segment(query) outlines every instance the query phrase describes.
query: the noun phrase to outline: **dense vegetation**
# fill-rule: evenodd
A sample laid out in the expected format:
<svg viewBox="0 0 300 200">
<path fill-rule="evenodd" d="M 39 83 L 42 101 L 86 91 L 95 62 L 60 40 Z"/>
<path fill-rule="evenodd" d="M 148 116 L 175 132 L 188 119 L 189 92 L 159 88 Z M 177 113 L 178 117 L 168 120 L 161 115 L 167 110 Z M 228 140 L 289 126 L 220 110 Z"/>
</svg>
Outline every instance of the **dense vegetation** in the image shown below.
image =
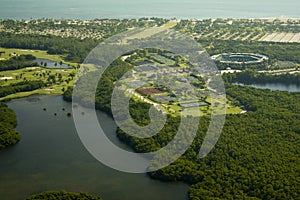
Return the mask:
<svg viewBox="0 0 300 200">
<path fill-rule="evenodd" d="M 300 75 L 298 74 L 288 74 L 290 73 L 283 74 L 279 74 L 261 73 L 251 70 L 245 70 L 245 71 L 233 73 L 227 73 L 223 74 L 223 77 L 226 82 L 234 83 L 251 84 L 255 83 L 260 84 L 272 83 L 293 84 L 299 85 L 300 83 Z"/>
<path fill-rule="evenodd" d="M 33 195 L 25 199 L 28 200 L 101 200 L 103 199 L 97 196 L 84 193 L 80 193 L 61 191 L 48 191 L 50 192 L 45 192 L 38 194 Z"/>
<path fill-rule="evenodd" d="M 295 199 L 299 194 L 297 187 L 299 176 L 299 168 L 300 164 L 297 156 L 299 153 L 297 146 L 299 139 L 300 130 L 298 125 L 300 117 L 299 112 L 300 105 L 298 101 L 300 93 L 274 92 L 252 88 L 228 85 L 227 88 L 227 93 L 236 104 L 244 105 L 248 112 L 240 115 L 228 115 L 225 124 L 222 135 L 214 149 L 208 156 L 203 159 L 199 159 L 197 155 L 205 133 L 209 120 L 207 119 L 201 119 L 201 125 L 196 139 L 188 151 L 179 159 L 171 165 L 161 170 L 150 173 L 150 176 L 157 179 L 168 181 L 183 181 L 192 184 L 189 194 L 190 199 L 275 199 Z M 119 129 L 118 134 L 119 138 L 131 145 L 137 152 L 146 152 L 158 149 L 166 145 L 177 131 L 178 119 L 173 119 L 168 122 L 160 133 L 150 139 L 144 140 L 131 137 Z"/>
<path fill-rule="evenodd" d="M 132 65 L 125 62 L 120 59 L 118 59 L 112 63 L 108 70 L 107 70 L 103 73 L 102 77 L 99 82 L 98 85 L 95 102 L 96 106 L 96 108 L 111 114 L 110 106 L 111 102 L 110 101 L 111 97 L 114 87 L 114 82 L 120 79 L 123 75 L 124 74 L 133 67 Z M 81 98 L 81 100 L 84 104 L 88 106 L 93 105 L 94 100 L 93 97 L 89 97 L 85 94 L 86 88 L 80 88 L 80 91 L 82 91 Z M 69 87 L 65 92 L 63 96 L 64 100 L 69 101 L 73 100 L 72 99 L 72 87 Z M 81 87 L 87 87 L 91 84 L 87 83 L 82 83 L 84 84 L 77 84 Z M 88 73 L 87 76 L 93 76 L 93 73 Z"/>
<path fill-rule="evenodd" d="M 17 121 L 15 113 L 14 114 L 13 110 L 9 109 L 5 103 L 0 102 L 0 149 L 16 144 L 20 139 L 20 134 L 13 129 L 17 126 Z"/>
<path fill-rule="evenodd" d="M 194 142 L 186 153 L 174 163 L 167 167 L 148 174 L 153 178 L 166 181 L 183 181 L 191 184 L 189 195 L 190 199 L 196 200 L 201 199 L 295 199 L 300 195 L 298 191 L 300 163 L 298 158 L 299 152 L 298 146 L 299 140 L 300 106 L 299 101 L 300 93 L 294 93 L 255 89 L 255 88 L 236 86 L 227 83 L 226 87 L 228 98 L 237 105 L 244 106 L 248 113 L 237 115 L 227 115 L 223 132 L 217 144 L 211 153 L 203 159 L 199 159 L 198 153 L 209 123 L 209 118 L 205 117 L 201 118 L 198 134 Z M 157 150 L 166 145 L 176 133 L 180 119 L 168 116 L 165 126 L 157 135 L 147 139 L 141 139 L 133 137 L 118 129 L 117 134 L 120 139 L 128 144 L 137 152 L 147 152 Z M 118 60 L 107 71 L 98 87 L 96 107 L 110 113 L 110 99 L 115 80 L 132 67 Z M 150 106 L 139 102 L 131 101 L 130 114 L 141 126 L 149 123 L 148 111 Z M 72 92 L 70 88 L 65 94 L 65 98 L 71 99 Z M 83 94 L 82 98 L 88 99 Z M 225 76 L 225 80 L 231 78 Z M 243 73 L 251 73 L 247 71 Z"/>
<path fill-rule="evenodd" d="M 0 86 L 0 97 L 4 97 L 8 95 L 13 94 L 20 92 L 25 92 L 32 91 L 38 89 L 39 89 L 45 86 L 45 83 L 42 81 L 38 80 L 36 81 L 24 81 L 13 84 L 6 86 Z"/>
<path fill-rule="evenodd" d="M 257 35 L 260 33 L 275 32 L 273 31 L 280 32 L 285 32 L 298 33 L 300 32 L 299 21 L 297 20 L 289 20 L 286 22 L 280 20 L 276 20 L 272 21 L 260 19 L 222 19 L 220 18 L 215 20 L 211 19 L 205 19 L 196 21 L 190 20 L 181 20 L 174 29 L 179 30 L 185 29 L 187 31 L 194 33 L 210 33 L 215 31 L 222 32 L 227 31 L 232 34 L 241 32 L 254 33 Z"/>
<path fill-rule="evenodd" d="M 11 57 L 9 60 L 1 61 L 0 62 L 0 71 L 15 70 L 24 68 L 29 67 L 38 66 L 36 65 L 38 64 L 33 61 L 37 58 L 29 54 L 27 55 L 23 55 Z"/>
<path fill-rule="evenodd" d="M 50 54 L 61 54 L 65 56 L 65 60 L 72 62 L 82 63 L 83 61 L 91 50 L 104 39 L 134 27 L 149 27 L 157 25 L 159 26 L 164 24 L 170 20 L 157 18 L 141 18 L 139 19 L 125 19 L 121 20 L 117 19 L 97 19 L 86 22 L 87 21 L 73 20 L 64 20 L 44 19 L 28 21 L 6 20 L 0 20 L 1 31 L 0 32 L 0 46 L 7 48 L 15 48 L 39 50 L 45 50 Z"/>
<path fill-rule="evenodd" d="M 0 32 L 0 38 L 1 36 L 0 45 L 1 47 L 10 48 L 32 49 L 35 50 L 46 50 L 50 54 L 60 54 L 65 55 L 65 60 L 73 62 L 78 62 L 78 63 L 82 62 L 87 55 L 99 42 L 99 41 L 92 39 L 83 39 L 83 40 L 76 38 L 64 38 L 57 36 L 49 35 L 45 36 L 45 35 L 21 34 L 16 34 L 10 33 Z"/>
<path fill-rule="evenodd" d="M 153 26 L 157 25 L 159 26 L 164 24 L 170 20 L 166 19 L 158 18 L 152 17 L 154 18 L 126 19 L 97 19 L 85 21 L 79 20 L 73 20 L 51 19 L 40 19 L 27 21 L 23 20 L 14 20 L 8 19 L 0 20 L 0 26 L 2 26 L 2 31 L 6 32 L 10 32 L 16 34 L 28 33 L 32 34 L 47 35 L 56 35 L 64 37 L 74 37 L 82 39 L 88 38 L 99 39 L 106 38 L 126 30 L 129 28 Z"/>
</svg>

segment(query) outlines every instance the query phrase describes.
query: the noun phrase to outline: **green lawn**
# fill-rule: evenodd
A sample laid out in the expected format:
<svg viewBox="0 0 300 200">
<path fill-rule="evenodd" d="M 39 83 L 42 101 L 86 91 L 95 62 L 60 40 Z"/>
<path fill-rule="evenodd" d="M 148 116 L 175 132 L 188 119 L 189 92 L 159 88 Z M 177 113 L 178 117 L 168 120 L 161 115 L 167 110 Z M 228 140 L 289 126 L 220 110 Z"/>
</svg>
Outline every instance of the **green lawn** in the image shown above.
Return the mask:
<svg viewBox="0 0 300 200">
<path fill-rule="evenodd" d="M 170 21 L 163 25 L 164 28 L 169 29 L 170 29 L 176 26 L 178 23 L 177 21 Z"/>
<path fill-rule="evenodd" d="M 38 58 L 47 59 L 55 61 L 63 61 L 62 56 L 58 55 L 53 55 L 47 54 L 47 52 L 46 51 L 36 50 L 21 49 L 5 48 L 0 48 L 0 52 L 4 52 L 6 53 L 2 54 L 0 58 L 8 59 L 11 57 L 8 55 L 12 54 L 11 55 L 15 54 L 20 55 L 29 54 L 33 55 Z"/>
<path fill-rule="evenodd" d="M 8 59 L 12 56 L 9 55 L 19 55 L 30 54 L 38 58 L 42 59 L 46 59 L 58 62 L 62 62 L 61 61 L 65 64 L 69 64 L 71 66 L 76 66 L 79 64 L 65 61 L 64 62 L 63 55 L 51 55 L 46 52 L 48 51 L 38 50 L 21 49 L 7 48 L 1 48 L 0 46 L 0 52 L 6 52 L 0 56 L 0 60 L 4 59 Z"/>
<path fill-rule="evenodd" d="M 63 94 L 63 89 L 67 89 L 68 86 L 72 86 L 74 83 L 74 78 L 69 75 L 71 74 L 76 75 L 77 71 L 74 69 L 50 69 L 39 67 L 33 67 L 29 68 L 26 68 L 18 70 L 12 70 L 4 71 L 0 72 L 0 86 L 6 86 L 26 80 L 30 81 L 41 80 L 44 82 L 48 82 L 48 77 L 54 74 L 56 82 L 51 84 L 49 87 L 36 90 L 28 92 L 22 92 L 14 94 L 9 95 L 5 97 L 0 98 L 0 101 L 3 100 L 15 98 L 19 98 L 36 94 L 44 94 L 59 95 Z M 66 64 L 73 66 L 77 66 L 77 63 L 64 62 L 62 55 L 49 55 L 46 51 L 36 50 L 18 49 L 8 48 L 0 48 L 0 52 L 5 52 L 0 56 L 0 60 L 9 59 L 13 55 L 20 55 L 29 54 L 33 55 L 38 58 L 51 60 L 59 62 L 61 61 Z"/>
<path fill-rule="evenodd" d="M 0 102 L 2 100 L 14 98 L 18 98 L 32 95 L 33 94 L 47 94 L 58 95 L 63 94 L 63 87 L 65 90 L 69 86 L 74 85 L 74 79 L 69 74 L 76 74 L 76 69 L 49 69 L 38 67 L 32 68 L 26 68 L 18 70 L 12 70 L 0 72 L 0 86 L 6 86 L 26 80 L 30 81 L 41 80 L 44 82 L 48 82 L 48 77 L 52 75 L 55 76 L 56 82 L 50 85 L 49 87 L 28 92 L 22 92 L 14 94 L 9 95 L 5 97 L 0 98 Z M 68 79 L 69 83 L 66 83 Z"/>
</svg>

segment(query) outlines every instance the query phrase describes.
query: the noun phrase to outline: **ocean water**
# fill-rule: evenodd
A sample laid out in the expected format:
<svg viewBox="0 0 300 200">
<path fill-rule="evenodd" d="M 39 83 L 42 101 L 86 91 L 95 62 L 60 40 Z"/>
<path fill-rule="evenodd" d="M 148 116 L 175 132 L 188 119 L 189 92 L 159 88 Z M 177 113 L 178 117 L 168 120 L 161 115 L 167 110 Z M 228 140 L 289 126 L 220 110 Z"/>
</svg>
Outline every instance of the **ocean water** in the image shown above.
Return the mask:
<svg viewBox="0 0 300 200">
<path fill-rule="evenodd" d="M 84 19 L 107 18 L 117 18 L 121 19 L 126 18 L 153 17 L 173 18 L 182 19 L 224 18 L 299 18 L 300 14 L 299 10 L 300 6 L 300 0 L 212 0 L 83 0 L 25 0 L 0 0 L 0 19 L 12 18 L 13 19 L 28 19 L 45 18 L 68 19 Z"/>
</svg>

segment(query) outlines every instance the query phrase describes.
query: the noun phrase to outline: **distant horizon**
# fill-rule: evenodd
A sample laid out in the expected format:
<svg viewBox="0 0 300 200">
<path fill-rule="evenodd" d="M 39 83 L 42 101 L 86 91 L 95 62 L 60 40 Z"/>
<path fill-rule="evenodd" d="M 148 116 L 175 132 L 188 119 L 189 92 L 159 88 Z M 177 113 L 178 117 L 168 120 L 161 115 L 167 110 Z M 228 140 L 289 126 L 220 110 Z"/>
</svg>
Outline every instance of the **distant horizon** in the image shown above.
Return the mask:
<svg viewBox="0 0 300 200">
<path fill-rule="evenodd" d="M 220 19 L 227 20 L 233 19 L 231 20 L 300 20 L 300 17 L 289 17 L 291 18 L 283 17 L 271 17 L 253 18 L 220 18 L 222 17 L 216 18 L 195 18 L 183 19 L 172 17 L 174 18 L 167 18 L 152 16 L 144 16 L 146 17 L 128 18 L 98 18 L 88 19 L 62 18 L 47 18 L 43 17 L 39 18 L 23 19 L 5 18 L 0 18 L 0 20 L 12 20 L 21 21 L 23 20 L 27 21 L 40 20 L 57 20 L 57 21 L 61 20 L 72 21 L 70 20 L 77 21 L 85 21 L 102 20 L 106 20 L 104 19 L 111 20 L 129 20 L 134 19 L 149 18 L 147 19 L 155 18 L 171 20 L 179 21 L 184 20 L 205 20 L 209 19 L 214 20 Z"/>
<path fill-rule="evenodd" d="M 62 2 L 57 0 L 48 1 L 42 0 L 2 0 L 0 11 L 0 19 L 15 19 L 24 20 L 45 18 L 62 19 L 79 19 L 83 20 L 102 19 L 132 19 L 146 17 L 155 17 L 169 19 L 175 18 L 178 19 L 213 19 L 220 18 L 229 19 L 227 18 L 239 19 L 282 18 L 290 19 L 295 18 L 300 18 L 300 14 L 298 10 L 300 6 L 300 2 L 295 0 L 288 0 L 279 2 L 275 2 L 270 0 L 251 1 L 235 0 L 188 0 L 184 1 L 174 0 L 164 0 L 166 1 L 152 0 L 145 1 L 133 0 L 122 1 L 120 0 L 87 0 L 83 1 L 71 0 L 67 0 Z"/>
</svg>

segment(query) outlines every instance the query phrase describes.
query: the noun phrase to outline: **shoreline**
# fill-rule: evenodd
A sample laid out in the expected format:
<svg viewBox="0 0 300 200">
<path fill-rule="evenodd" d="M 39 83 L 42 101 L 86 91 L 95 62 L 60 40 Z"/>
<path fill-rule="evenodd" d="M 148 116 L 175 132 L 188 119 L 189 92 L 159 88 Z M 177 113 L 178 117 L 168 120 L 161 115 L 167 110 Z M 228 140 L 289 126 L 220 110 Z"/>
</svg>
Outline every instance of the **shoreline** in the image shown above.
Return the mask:
<svg viewBox="0 0 300 200">
<path fill-rule="evenodd" d="M 215 20 L 219 19 L 228 20 L 232 19 L 233 20 L 278 20 L 282 21 L 293 20 L 299 20 L 300 22 L 300 16 L 298 17 L 281 17 L 283 16 L 277 17 L 247 17 L 218 17 L 216 18 L 212 17 L 196 18 L 192 17 L 188 18 L 183 17 L 181 18 L 177 17 L 173 17 L 153 16 L 143 16 L 145 17 L 139 16 L 141 17 L 137 17 L 129 18 L 131 17 L 125 18 L 109 18 L 105 17 L 97 18 L 86 18 L 88 19 L 80 18 L 56 18 L 52 17 L 42 18 L 29 18 L 31 19 L 25 18 L 1 18 L 0 16 L 0 21 L 9 20 L 21 21 L 25 20 L 25 22 L 33 21 L 38 20 L 42 20 L 67 21 L 77 21 L 84 22 L 102 20 L 131 20 L 136 19 L 147 18 L 151 21 L 151 18 L 155 18 L 162 19 L 179 21 L 186 20 L 191 20 L 189 21 L 198 20 L 209 20 L 207 19 Z"/>
</svg>

